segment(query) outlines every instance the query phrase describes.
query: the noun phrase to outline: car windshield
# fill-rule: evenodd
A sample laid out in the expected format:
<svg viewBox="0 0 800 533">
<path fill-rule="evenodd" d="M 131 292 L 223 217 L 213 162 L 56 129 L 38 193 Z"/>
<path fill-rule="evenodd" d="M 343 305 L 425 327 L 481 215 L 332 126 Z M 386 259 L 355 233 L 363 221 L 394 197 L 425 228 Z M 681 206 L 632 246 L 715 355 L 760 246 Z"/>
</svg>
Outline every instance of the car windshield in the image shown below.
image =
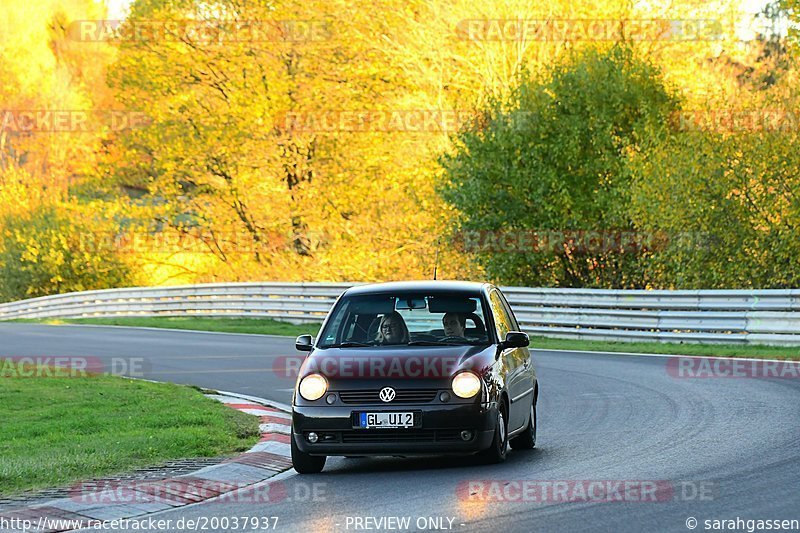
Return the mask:
<svg viewBox="0 0 800 533">
<path fill-rule="evenodd" d="M 347 296 L 337 305 L 320 336 L 318 348 L 344 347 L 419 345 L 480 345 L 489 343 L 486 327 L 487 321 L 480 297 L 473 295 L 404 292 L 395 294 L 379 294 Z"/>
</svg>

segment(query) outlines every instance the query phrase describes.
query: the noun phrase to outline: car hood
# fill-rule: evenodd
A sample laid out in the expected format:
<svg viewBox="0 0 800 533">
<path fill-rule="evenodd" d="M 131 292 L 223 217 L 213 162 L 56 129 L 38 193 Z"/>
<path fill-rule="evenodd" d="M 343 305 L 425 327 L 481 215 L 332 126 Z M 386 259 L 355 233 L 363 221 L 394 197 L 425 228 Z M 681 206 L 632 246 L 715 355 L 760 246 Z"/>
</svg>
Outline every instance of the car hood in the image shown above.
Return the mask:
<svg viewBox="0 0 800 533">
<path fill-rule="evenodd" d="M 317 372 L 335 380 L 363 380 L 380 379 L 417 380 L 425 381 L 450 378 L 456 373 L 463 370 L 472 370 L 482 376 L 494 362 L 496 346 L 467 346 L 418 346 L 315 349 L 305 360 L 300 371 L 301 376 Z"/>
</svg>

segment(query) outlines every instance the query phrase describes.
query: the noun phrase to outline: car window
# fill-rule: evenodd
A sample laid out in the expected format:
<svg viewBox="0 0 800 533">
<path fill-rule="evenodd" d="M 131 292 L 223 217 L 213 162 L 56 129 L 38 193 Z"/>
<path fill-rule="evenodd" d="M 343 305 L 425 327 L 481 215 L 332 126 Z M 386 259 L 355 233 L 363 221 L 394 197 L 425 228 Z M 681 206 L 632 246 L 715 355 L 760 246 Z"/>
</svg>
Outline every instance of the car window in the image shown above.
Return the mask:
<svg viewBox="0 0 800 533">
<path fill-rule="evenodd" d="M 492 312 L 494 317 L 496 331 L 499 340 L 505 339 L 506 333 L 513 330 L 514 326 L 511 318 L 505 308 L 504 302 L 501 298 L 499 291 L 495 289 L 490 294 L 490 304 L 492 308 Z"/>
<path fill-rule="evenodd" d="M 355 347 L 362 344 L 379 346 L 415 343 L 478 344 L 488 344 L 486 312 L 479 295 L 452 293 L 435 293 L 406 292 L 394 294 L 360 295 L 343 298 L 337 305 L 320 335 L 319 348 L 336 346 Z M 454 332 L 451 326 L 447 331 L 443 323 L 445 318 L 452 322 L 454 316 L 460 325 Z M 392 337 L 391 332 L 393 324 L 403 331 L 401 336 Z M 381 335 L 382 327 L 388 328 L 389 336 Z"/>
<path fill-rule="evenodd" d="M 513 331 L 521 331 L 520 327 L 511 308 L 511 307 L 503 293 L 499 290 L 496 289 L 495 291 L 500 298 L 504 309 L 510 321 L 511 329 Z"/>
</svg>

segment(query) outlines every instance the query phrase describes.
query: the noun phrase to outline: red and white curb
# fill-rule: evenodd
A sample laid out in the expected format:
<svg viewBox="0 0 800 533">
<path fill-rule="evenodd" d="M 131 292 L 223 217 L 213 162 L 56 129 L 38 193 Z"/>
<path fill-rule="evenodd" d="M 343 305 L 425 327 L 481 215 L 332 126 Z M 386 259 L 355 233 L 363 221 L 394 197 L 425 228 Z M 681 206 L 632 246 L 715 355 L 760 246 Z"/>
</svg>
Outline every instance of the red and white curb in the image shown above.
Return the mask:
<svg viewBox="0 0 800 533">
<path fill-rule="evenodd" d="M 251 400 L 222 395 L 209 395 L 209 397 L 216 399 L 237 410 L 259 417 L 261 422 L 260 426 L 261 436 L 261 441 L 247 453 L 253 453 L 266 452 L 285 457 L 290 461 L 291 414 L 275 407 L 267 406 Z"/>
<path fill-rule="evenodd" d="M 260 418 L 261 439 L 252 449 L 233 458 L 188 474 L 147 481 L 91 482 L 74 484 L 71 496 L 4 512 L 0 516 L 0 533 L 47 533 L 73 530 L 80 520 L 85 526 L 90 521 L 135 518 L 166 510 L 210 500 L 250 501 L 260 503 L 279 501 L 283 496 L 280 482 L 264 484 L 263 482 L 291 468 L 290 446 L 291 430 L 291 414 L 288 406 L 249 396 L 223 392 L 205 395 L 240 411 Z"/>
</svg>

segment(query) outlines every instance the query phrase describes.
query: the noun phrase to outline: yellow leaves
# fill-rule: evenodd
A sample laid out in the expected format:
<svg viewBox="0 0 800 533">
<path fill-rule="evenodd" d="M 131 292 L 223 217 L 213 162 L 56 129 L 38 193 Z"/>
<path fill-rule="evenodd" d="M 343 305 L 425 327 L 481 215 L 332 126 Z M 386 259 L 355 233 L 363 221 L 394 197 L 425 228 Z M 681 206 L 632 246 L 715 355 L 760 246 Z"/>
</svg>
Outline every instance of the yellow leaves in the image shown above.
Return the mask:
<svg viewBox="0 0 800 533">
<path fill-rule="evenodd" d="M 514 40 L 465 39 L 457 30 L 464 20 L 708 19 L 735 20 L 735 0 L 677 3 L 660 0 L 632 3 L 620 0 L 566 1 L 379 0 L 374 4 L 354 7 L 346 0 L 271 3 L 222 1 L 210 4 L 135 2 L 133 19 L 165 20 L 209 16 L 228 18 L 236 8 L 239 20 L 325 20 L 332 38 L 315 42 L 231 42 L 227 43 L 127 42 L 116 48 L 67 40 L 62 30 L 48 32 L 48 24 L 56 14 L 62 26 L 73 19 L 101 19 L 102 4 L 91 0 L 32 0 L 10 4 L 0 26 L 0 96 L 4 102 L 45 108 L 98 109 L 108 103 L 146 112 L 154 121 L 154 128 L 116 132 L 101 149 L 102 134 L 43 136 L 15 140 L 14 153 L 27 153 L 28 160 L 5 166 L 0 179 L 0 213 L 23 217 L 43 204 L 62 199 L 65 187 L 52 194 L 54 182 L 98 177 L 113 195 L 117 183 L 149 190 L 143 201 L 82 199 L 83 207 L 59 205 L 76 225 L 101 212 L 108 233 L 168 231 L 182 225 L 221 235 L 252 232 L 271 242 L 258 259 L 234 239 L 220 239 L 220 252 L 137 250 L 123 257 L 141 276 L 137 283 L 154 284 L 235 279 L 387 279 L 428 276 L 434 244 L 457 212 L 438 198 L 435 185 L 441 177 L 436 158 L 451 149 L 450 131 L 294 132 L 280 117 L 288 111 L 317 116 L 327 111 L 470 110 L 514 87 L 520 68 L 543 72 L 569 50 L 599 43 Z M 735 75 L 704 67 L 720 41 L 638 41 L 634 46 L 650 55 L 694 103 L 738 95 Z M 62 267 L 71 263 L 97 265 L 96 252 L 75 247 L 72 234 L 44 232 L 48 238 L 33 242 L 20 237 L 26 260 Z M 468 272 L 469 260 L 453 250 L 442 254 L 454 272 Z M 117 61 L 109 74 L 115 93 L 101 82 L 113 56 Z M 632 144 L 623 154 L 631 160 L 646 157 Z M 108 154 L 103 175 L 95 163 L 100 152 Z M 69 282 L 67 274 L 47 277 L 49 284 Z M 311 255 L 298 255 L 295 241 L 304 243 Z M 669 178 L 673 169 L 666 167 L 661 175 Z"/>
<path fill-rule="evenodd" d="M 24 261 L 25 260 L 34 263 L 38 262 L 39 253 L 39 249 L 33 244 L 30 243 L 25 246 L 25 250 L 22 257 Z"/>
</svg>

